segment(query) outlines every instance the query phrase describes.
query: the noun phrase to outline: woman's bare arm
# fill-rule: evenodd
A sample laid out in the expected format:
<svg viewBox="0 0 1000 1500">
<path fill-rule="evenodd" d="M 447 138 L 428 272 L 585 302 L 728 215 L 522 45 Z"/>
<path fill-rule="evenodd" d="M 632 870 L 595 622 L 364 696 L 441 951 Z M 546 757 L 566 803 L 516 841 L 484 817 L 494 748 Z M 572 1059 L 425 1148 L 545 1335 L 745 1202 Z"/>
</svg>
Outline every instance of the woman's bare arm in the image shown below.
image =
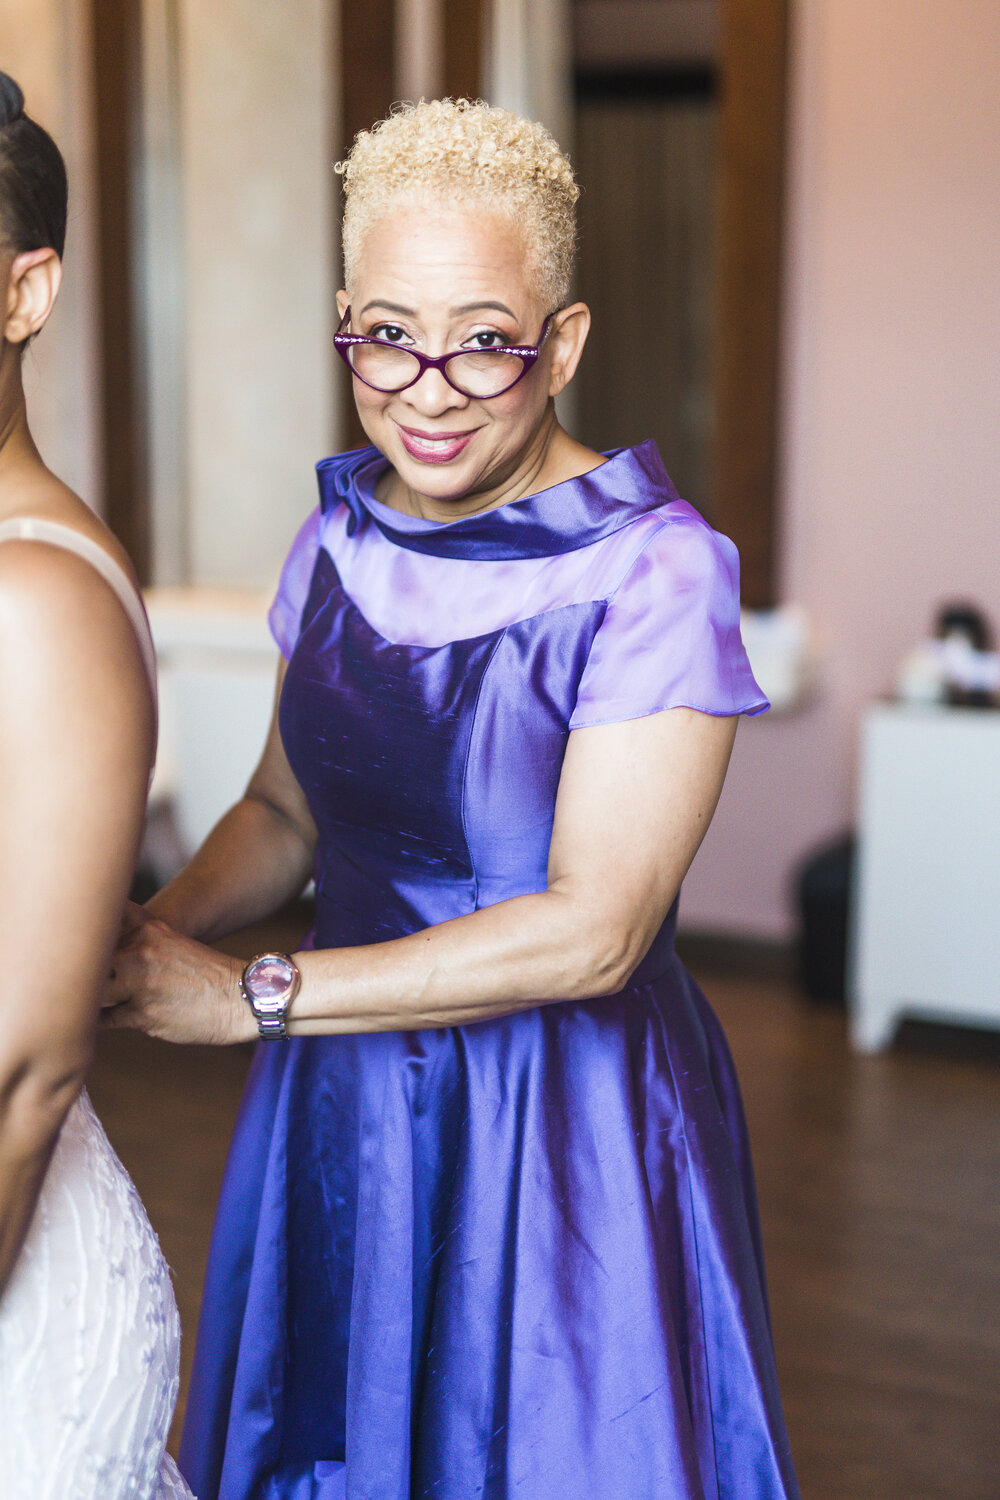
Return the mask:
<svg viewBox="0 0 1000 1500">
<path fill-rule="evenodd" d="M 278 728 L 277 709 L 286 668 L 283 662 L 278 673 L 274 712 L 263 755 L 242 799 L 224 815 L 185 869 L 149 902 L 148 912 L 188 936 L 210 942 L 273 912 L 301 892 L 311 876 L 316 833 L 305 798 L 287 762 Z"/>
<path fill-rule="evenodd" d="M 553 998 L 576 999 L 614 993 L 626 984 L 658 931 L 712 817 L 722 786 L 735 733 L 735 720 L 676 709 L 625 723 L 575 731 L 570 737 L 557 800 L 546 891 L 520 896 L 391 942 L 297 955 L 304 980 L 288 1025 L 291 1034 L 321 1034 L 452 1026 L 508 1014 Z M 157 922 L 140 922 L 118 960 L 117 1024 L 136 1025 L 171 1040 L 236 1041 L 254 1035 L 253 1019 L 239 997 L 234 962 L 175 935 Z"/>
<path fill-rule="evenodd" d="M 6 542 L 0 549 L 0 946 L 5 974 L 0 997 L 0 1288 L 4 1284 L 20 1248 L 60 1126 L 83 1081 L 90 1061 L 102 995 L 140 838 L 153 736 L 152 698 L 132 627 L 114 594 L 90 566 L 68 551 L 31 542 Z"/>
</svg>

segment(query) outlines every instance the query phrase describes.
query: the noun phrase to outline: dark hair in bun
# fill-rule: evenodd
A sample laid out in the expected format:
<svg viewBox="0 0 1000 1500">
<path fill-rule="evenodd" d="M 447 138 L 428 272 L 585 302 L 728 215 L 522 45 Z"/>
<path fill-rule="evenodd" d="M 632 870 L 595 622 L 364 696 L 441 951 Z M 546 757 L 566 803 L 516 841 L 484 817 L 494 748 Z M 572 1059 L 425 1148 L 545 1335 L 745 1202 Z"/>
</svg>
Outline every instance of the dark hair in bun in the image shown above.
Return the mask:
<svg viewBox="0 0 1000 1500">
<path fill-rule="evenodd" d="M 23 93 L 17 83 L 0 71 L 0 242 L 16 254 L 40 248 L 53 248 L 61 258 L 64 249 L 67 209 L 67 176 L 61 153 L 48 133 L 25 114 Z"/>
</svg>

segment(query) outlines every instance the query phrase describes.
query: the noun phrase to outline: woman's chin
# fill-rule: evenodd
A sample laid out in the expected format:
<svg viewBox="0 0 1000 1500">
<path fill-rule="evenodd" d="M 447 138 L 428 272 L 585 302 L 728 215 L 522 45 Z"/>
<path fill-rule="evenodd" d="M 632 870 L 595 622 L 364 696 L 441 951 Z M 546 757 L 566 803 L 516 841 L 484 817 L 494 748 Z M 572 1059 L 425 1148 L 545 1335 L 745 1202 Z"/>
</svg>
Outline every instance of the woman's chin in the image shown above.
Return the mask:
<svg viewBox="0 0 1000 1500">
<path fill-rule="evenodd" d="M 471 491 L 475 490 L 481 477 L 467 456 L 467 450 L 450 461 L 424 460 L 411 455 L 404 447 L 395 454 L 389 456 L 398 476 L 407 487 L 418 494 L 441 503 L 458 502 L 467 499 Z"/>
</svg>

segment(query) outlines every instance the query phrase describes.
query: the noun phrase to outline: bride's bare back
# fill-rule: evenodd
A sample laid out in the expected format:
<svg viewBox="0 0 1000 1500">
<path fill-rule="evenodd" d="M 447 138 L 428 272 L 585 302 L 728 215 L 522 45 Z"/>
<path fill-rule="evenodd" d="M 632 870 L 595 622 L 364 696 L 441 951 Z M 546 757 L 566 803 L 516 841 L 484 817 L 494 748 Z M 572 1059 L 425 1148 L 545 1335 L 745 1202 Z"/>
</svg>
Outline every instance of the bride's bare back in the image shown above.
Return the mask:
<svg viewBox="0 0 1000 1500">
<path fill-rule="evenodd" d="M 139 1199 L 82 1092 L 113 952 L 138 850 L 155 739 L 155 691 L 151 643 L 127 558 L 97 518 L 44 467 L 28 431 L 20 371 L 22 347 L 44 324 L 58 288 L 60 247 L 23 245 L 25 223 L 44 218 L 58 151 L 21 111 L 20 91 L 0 73 L 0 285 L 5 309 L 0 367 L 0 949 L 5 975 L 0 991 L 0 1492 L 6 1500 L 161 1499 L 189 1494 L 163 1450 L 176 1393 L 179 1332 L 169 1274 Z M 33 217 L 19 212 L 19 196 L 33 189 L 27 167 L 44 174 Z"/>
<path fill-rule="evenodd" d="M 80 1088 L 91 1057 L 99 1008 L 138 847 L 153 746 L 154 704 L 140 640 L 119 595 L 91 562 L 70 548 L 76 538 L 84 548 L 96 545 L 76 523 L 75 504 L 52 480 L 50 506 L 39 507 L 40 533 L 57 541 L 32 538 L 16 478 L 12 484 L 0 450 L 0 645 L 0 952 L 4 954 L 5 982 L 0 991 L 0 1286 L 13 1264 L 59 1124 Z M 35 491 L 44 493 L 44 470 Z"/>
</svg>

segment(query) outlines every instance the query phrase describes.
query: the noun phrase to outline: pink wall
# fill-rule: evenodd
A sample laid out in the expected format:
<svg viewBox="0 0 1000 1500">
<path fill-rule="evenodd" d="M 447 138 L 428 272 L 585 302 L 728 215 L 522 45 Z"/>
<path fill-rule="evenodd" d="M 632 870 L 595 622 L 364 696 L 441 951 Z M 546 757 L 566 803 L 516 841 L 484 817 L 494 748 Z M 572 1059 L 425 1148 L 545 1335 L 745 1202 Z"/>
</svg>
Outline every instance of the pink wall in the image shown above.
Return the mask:
<svg viewBox="0 0 1000 1500">
<path fill-rule="evenodd" d="M 782 596 L 807 608 L 823 653 L 820 687 L 814 704 L 782 719 L 771 715 L 744 722 L 720 811 L 686 884 L 682 917 L 687 927 L 782 939 L 792 932 L 791 873 L 805 851 L 850 824 L 853 808 L 858 721 L 865 704 L 890 686 L 899 658 L 924 630 L 939 599 L 957 595 L 982 601 L 1000 630 L 1000 5 L 995 0 L 793 0 L 783 465 Z"/>
</svg>

